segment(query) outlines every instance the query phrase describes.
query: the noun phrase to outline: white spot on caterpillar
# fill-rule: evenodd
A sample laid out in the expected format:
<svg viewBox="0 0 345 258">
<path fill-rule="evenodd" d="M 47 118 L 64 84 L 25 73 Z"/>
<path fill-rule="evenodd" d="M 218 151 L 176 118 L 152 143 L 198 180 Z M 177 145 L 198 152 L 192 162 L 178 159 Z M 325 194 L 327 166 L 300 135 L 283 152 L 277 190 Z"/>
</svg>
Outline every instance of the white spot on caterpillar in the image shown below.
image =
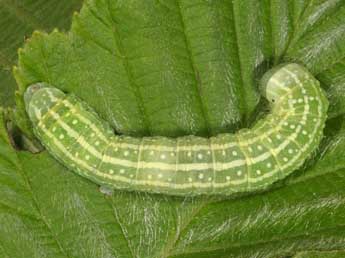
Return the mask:
<svg viewBox="0 0 345 258">
<path fill-rule="evenodd" d="M 307 135 L 307 131 L 305 130 L 303 130 L 302 133 L 303 135 Z"/>
<path fill-rule="evenodd" d="M 151 156 L 154 155 L 154 151 L 150 151 L 150 153 L 149 153 Z"/>
<path fill-rule="evenodd" d="M 148 175 L 148 179 L 152 179 L 152 175 Z"/>
<path fill-rule="evenodd" d="M 124 151 L 124 156 L 128 156 L 129 155 L 129 151 Z"/>
<path fill-rule="evenodd" d="M 52 132 L 55 132 L 57 128 L 55 126 L 52 128 Z"/>
<path fill-rule="evenodd" d="M 264 148 L 260 145 L 257 146 L 258 150 L 262 151 L 263 149 Z"/>
<path fill-rule="evenodd" d="M 277 134 L 276 137 L 279 141 L 281 138 L 282 138 L 280 134 Z"/>
<path fill-rule="evenodd" d="M 207 151 L 207 154 L 210 155 L 211 153 L 211 151 Z"/>
<path fill-rule="evenodd" d="M 210 177 L 209 176 L 208 181 L 212 181 L 212 177 Z"/>
<path fill-rule="evenodd" d="M 95 144 L 97 146 L 99 146 L 100 142 L 98 141 L 96 141 Z"/>
<path fill-rule="evenodd" d="M 176 153 L 172 152 L 170 154 L 172 157 L 176 155 L 174 154 Z"/>
<path fill-rule="evenodd" d="M 256 170 L 257 175 L 260 175 L 261 174 L 261 170 Z"/>
<path fill-rule="evenodd" d="M 110 174 L 114 174 L 114 170 L 110 169 L 109 172 Z"/>
<path fill-rule="evenodd" d="M 222 152 L 223 157 L 224 156 L 226 155 L 226 151 L 224 149 Z"/>
<path fill-rule="evenodd" d="M 72 114 L 69 112 L 68 112 L 66 113 L 66 117 L 68 117 Z"/>
<path fill-rule="evenodd" d="M 232 178 L 230 176 L 226 176 L 226 180 L 228 181 Z"/>
<path fill-rule="evenodd" d="M 203 179 L 204 178 L 204 174 L 202 173 L 201 173 L 198 175 L 199 179 Z"/>
<path fill-rule="evenodd" d="M 192 182 L 193 181 L 191 177 L 189 177 L 188 180 L 190 182 Z"/>
<path fill-rule="evenodd" d="M 240 169 L 238 172 L 237 170 L 237 175 L 240 176 L 242 175 L 242 171 Z"/>
<path fill-rule="evenodd" d="M 191 157 L 192 155 L 193 154 L 189 151 L 187 154 L 188 157 Z"/>
<path fill-rule="evenodd" d="M 78 122 L 75 118 L 72 122 L 73 125 L 76 125 Z"/>
<path fill-rule="evenodd" d="M 89 160 L 90 158 L 89 154 L 88 156 L 87 154 L 85 157 L 86 160 Z"/>
<path fill-rule="evenodd" d="M 95 133 L 91 133 L 91 135 L 89 136 L 94 137 L 95 135 Z"/>
<path fill-rule="evenodd" d="M 202 159 L 203 157 L 203 156 L 200 152 L 198 155 L 198 159 Z"/>
<path fill-rule="evenodd" d="M 160 172 L 158 175 L 158 178 L 162 178 L 163 176 Z"/>
<path fill-rule="evenodd" d="M 299 98 L 298 101 L 298 103 L 303 103 L 303 99 L 301 98 Z"/>
<path fill-rule="evenodd" d="M 168 182 L 171 182 L 172 180 L 172 178 L 168 178 Z"/>
<path fill-rule="evenodd" d="M 289 160 L 287 159 L 289 158 L 285 157 L 282 159 L 286 162 Z"/>
<path fill-rule="evenodd" d="M 291 129 L 295 129 L 296 126 L 294 125 L 290 125 L 290 126 Z"/>
<path fill-rule="evenodd" d="M 166 157 L 166 155 L 165 154 L 161 154 L 160 157 L 160 158 L 164 160 Z"/>
<path fill-rule="evenodd" d="M 293 152 L 292 148 L 291 150 L 290 148 L 288 151 L 289 154 L 292 154 Z"/>
<path fill-rule="evenodd" d="M 62 134 L 60 134 L 59 139 L 64 139 L 64 135 Z"/>
<path fill-rule="evenodd" d="M 271 168 L 272 165 L 269 161 L 266 166 L 269 168 Z"/>
<path fill-rule="evenodd" d="M 235 151 L 233 151 L 232 154 L 233 156 L 237 156 L 239 154 Z"/>
<path fill-rule="evenodd" d="M 249 152 L 253 152 L 253 149 L 250 147 L 248 147 Z"/>
<path fill-rule="evenodd" d="M 120 169 L 120 174 L 124 174 L 125 170 L 124 169 Z"/>
</svg>

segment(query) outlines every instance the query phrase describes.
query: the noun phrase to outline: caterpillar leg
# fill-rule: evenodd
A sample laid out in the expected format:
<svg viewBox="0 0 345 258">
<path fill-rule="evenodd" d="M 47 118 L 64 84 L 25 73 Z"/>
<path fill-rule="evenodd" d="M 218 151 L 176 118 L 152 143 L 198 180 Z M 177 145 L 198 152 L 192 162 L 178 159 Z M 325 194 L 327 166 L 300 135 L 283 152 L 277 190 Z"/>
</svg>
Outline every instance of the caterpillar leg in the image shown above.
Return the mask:
<svg viewBox="0 0 345 258">
<path fill-rule="evenodd" d="M 108 186 L 102 185 L 99 187 L 99 191 L 105 195 L 111 196 L 112 194 L 113 196 L 114 190 L 114 189 Z"/>
</svg>

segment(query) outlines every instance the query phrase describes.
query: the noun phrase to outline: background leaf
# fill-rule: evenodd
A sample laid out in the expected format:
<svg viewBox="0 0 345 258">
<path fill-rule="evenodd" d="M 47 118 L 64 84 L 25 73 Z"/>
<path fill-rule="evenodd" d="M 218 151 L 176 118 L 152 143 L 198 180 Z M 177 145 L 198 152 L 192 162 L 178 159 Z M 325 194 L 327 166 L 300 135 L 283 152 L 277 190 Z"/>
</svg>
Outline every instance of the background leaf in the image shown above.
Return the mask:
<svg viewBox="0 0 345 258">
<path fill-rule="evenodd" d="M 78 95 L 89 103 L 121 133 L 136 135 L 167 135 L 174 136 L 187 134 L 210 135 L 225 131 L 232 131 L 250 124 L 264 108 L 257 89 L 259 79 L 266 70 L 279 63 L 293 60 L 304 64 L 318 77 L 327 93 L 331 104 L 324 140 L 318 152 L 294 175 L 276 185 L 268 192 L 228 199 L 206 198 L 175 198 L 158 195 L 141 194 L 116 191 L 112 197 L 103 196 L 94 184 L 77 176 L 60 165 L 45 152 L 38 155 L 16 151 L 10 147 L 5 128 L 1 128 L 0 192 L 3 197 L 0 206 L 0 254 L 9 257 L 172 257 L 177 258 L 208 257 L 273 257 L 292 256 L 299 251 L 344 249 L 345 204 L 344 111 L 342 86 L 345 82 L 343 73 L 345 53 L 345 4 L 342 0 L 246 1 L 167 0 L 153 1 L 130 0 L 124 1 L 86 0 L 80 15 L 74 17 L 71 32 L 66 34 L 56 31 L 49 34 L 36 32 L 20 53 L 18 68 L 14 71 L 21 95 L 32 82 L 45 81 Z M 18 107 L 22 107 L 20 96 L 17 100 Z"/>
<path fill-rule="evenodd" d="M 341 258 L 345 256 L 345 253 L 342 251 L 320 252 L 315 251 L 313 252 L 302 252 L 294 256 L 294 258 Z"/>
<path fill-rule="evenodd" d="M 12 75 L 12 67 L 17 61 L 17 49 L 23 45 L 25 39 L 30 36 L 33 30 L 45 30 L 50 31 L 51 29 L 56 27 L 66 29 L 70 26 L 72 12 L 80 8 L 82 0 L 66 0 L 62 1 L 50 0 L 0 0 L 0 29 L 2 34 L 0 40 L 0 102 L 2 106 L 14 105 L 14 92 L 16 85 Z"/>
</svg>

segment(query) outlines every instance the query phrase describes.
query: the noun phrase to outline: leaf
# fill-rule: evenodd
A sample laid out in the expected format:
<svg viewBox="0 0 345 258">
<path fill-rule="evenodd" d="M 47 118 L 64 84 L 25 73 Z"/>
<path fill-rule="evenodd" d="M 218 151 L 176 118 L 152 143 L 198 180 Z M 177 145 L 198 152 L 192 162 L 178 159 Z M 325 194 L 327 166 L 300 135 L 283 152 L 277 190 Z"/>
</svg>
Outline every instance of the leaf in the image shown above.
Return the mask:
<svg viewBox="0 0 345 258">
<path fill-rule="evenodd" d="M 280 257 L 310 250 L 344 250 L 345 202 L 344 116 L 342 87 L 345 79 L 341 72 L 344 62 L 344 33 L 345 4 L 342 0 L 292 1 L 201 1 L 152 1 L 129 0 L 125 1 L 86 0 L 80 14 L 74 17 L 71 31 L 67 34 L 56 31 L 50 34 L 36 32 L 20 53 L 18 67 L 15 72 L 20 94 L 33 82 L 46 81 L 68 92 L 73 92 L 89 103 L 121 133 L 135 135 L 164 135 L 175 136 L 187 134 L 210 135 L 247 126 L 263 108 L 259 102 L 258 81 L 265 71 L 278 63 L 293 60 L 305 64 L 321 81 L 332 104 L 324 140 L 319 150 L 303 168 L 287 180 L 276 185 L 269 191 L 230 199 L 202 198 L 175 198 L 158 195 L 141 194 L 116 191 L 111 198 L 98 193 L 96 185 L 75 175 L 61 166 L 46 153 L 35 155 L 10 149 L 5 133 L 2 129 L 4 151 L 0 161 L 0 191 L 2 196 L 0 236 L 0 254 L 13 257 L 21 257 L 23 251 L 31 257 L 157 257 L 165 258 L 221 257 Z M 18 108 L 23 106 L 18 97 Z"/>
<path fill-rule="evenodd" d="M 345 253 L 343 251 L 339 251 L 323 252 L 319 252 L 313 251 L 315 252 L 302 252 L 294 256 L 293 258 L 340 258 L 344 257 Z"/>
<path fill-rule="evenodd" d="M 64 28 L 68 28 L 70 24 L 69 16 L 73 11 L 78 9 L 81 5 L 81 0 L 64 1 L 44 0 L 33 1 L 31 0 L 20 1 L 2 0 L 0 3 L 0 27 L 2 35 L 0 45 L 0 101 L 3 106 L 14 105 L 14 91 L 16 87 L 16 84 L 11 73 L 12 67 L 17 61 L 17 50 L 23 43 L 26 37 L 30 35 L 34 29 L 46 30 L 48 31 L 55 27 Z"/>
</svg>

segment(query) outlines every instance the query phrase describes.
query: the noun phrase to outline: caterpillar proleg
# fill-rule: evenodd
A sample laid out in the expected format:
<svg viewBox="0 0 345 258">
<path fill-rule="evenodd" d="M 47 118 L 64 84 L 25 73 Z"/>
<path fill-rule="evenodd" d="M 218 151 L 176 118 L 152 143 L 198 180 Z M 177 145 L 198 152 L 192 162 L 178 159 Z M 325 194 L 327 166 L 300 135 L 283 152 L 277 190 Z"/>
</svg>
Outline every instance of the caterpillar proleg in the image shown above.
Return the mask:
<svg viewBox="0 0 345 258">
<path fill-rule="evenodd" d="M 227 133 L 208 138 L 189 136 L 175 138 L 161 137 L 147 137 L 139 138 L 115 135 L 109 124 L 101 119 L 87 104 L 72 94 L 67 94 L 45 83 L 32 84 L 25 92 L 24 99 L 28 116 L 32 122 L 35 135 L 55 158 L 71 170 L 103 186 L 111 188 L 160 193 L 172 195 L 183 195 L 214 194 L 229 195 L 240 192 L 247 192 L 264 189 L 276 181 L 285 177 L 301 166 L 307 158 L 320 144 L 327 115 L 328 102 L 319 83 L 307 69 L 294 63 L 279 66 L 267 72 L 263 77 L 260 90 L 262 94 L 271 104 L 271 112 L 249 129 L 242 129 L 234 134 Z"/>
</svg>

